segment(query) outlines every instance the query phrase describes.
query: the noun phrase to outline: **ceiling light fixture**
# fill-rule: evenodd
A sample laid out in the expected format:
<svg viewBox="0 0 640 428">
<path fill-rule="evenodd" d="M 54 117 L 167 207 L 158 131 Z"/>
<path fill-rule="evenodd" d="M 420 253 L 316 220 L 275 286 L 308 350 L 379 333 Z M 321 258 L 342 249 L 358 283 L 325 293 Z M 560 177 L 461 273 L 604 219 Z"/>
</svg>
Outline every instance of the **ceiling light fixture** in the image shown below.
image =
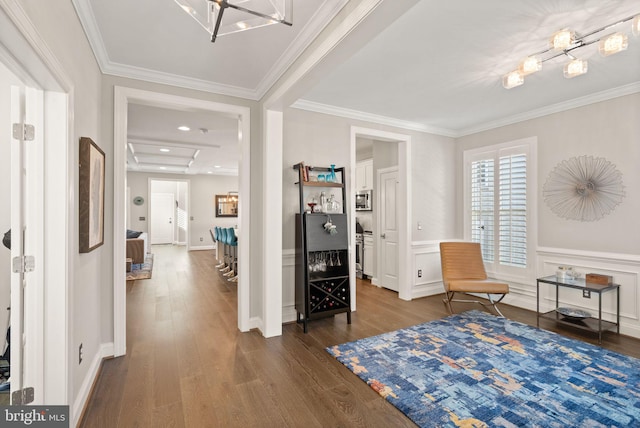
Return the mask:
<svg viewBox="0 0 640 428">
<path fill-rule="evenodd" d="M 158 149 L 162 152 L 170 152 L 170 149 L 164 148 L 163 148 Z"/>
<path fill-rule="evenodd" d="M 201 25 L 211 36 L 211 42 L 215 42 L 216 38 L 219 36 L 279 23 L 292 26 L 292 8 L 293 0 L 174 0 L 178 5 Z M 224 14 L 225 22 L 221 23 Z"/>
<path fill-rule="evenodd" d="M 600 54 L 605 57 L 626 50 L 628 46 L 628 36 L 623 32 L 603 34 L 608 30 L 621 24 L 632 21 L 632 31 L 634 35 L 640 36 L 640 13 L 615 22 L 581 35 L 569 29 L 563 29 L 553 34 L 549 40 L 549 48 L 526 57 L 519 65 L 517 69 L 502 76 L 502 83 L 504 88 L 509 89 L 522 85 L 526 76 L 541 70 L 544 62 L 563 56 L 570 58 L 570 62 L 566 63 L 563 69 L 565 78 L 572 78 L 587 73 L 588 67 L 587 61 L 576 58 L 573 53 L 578 49 L 597 43 Z"/>
<path fill-rule="evenodd" d="M 181 131 L 190 131 L 191 128 L 187 126 L 183 125 L 184 126 L 179 126 L 177 129 Z"/>
</svg>

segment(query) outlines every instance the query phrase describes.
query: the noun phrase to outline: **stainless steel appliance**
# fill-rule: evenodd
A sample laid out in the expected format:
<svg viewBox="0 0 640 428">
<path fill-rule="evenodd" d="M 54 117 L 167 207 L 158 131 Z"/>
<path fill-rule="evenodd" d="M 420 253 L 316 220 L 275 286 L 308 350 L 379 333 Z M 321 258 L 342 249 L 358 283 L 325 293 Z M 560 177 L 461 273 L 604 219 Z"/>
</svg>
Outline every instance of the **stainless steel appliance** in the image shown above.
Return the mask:
<svg viewBox="0 0 640 428">
<path fill-rule="evenodd" d="M 359 278 L 363 278 L 363 257 L 364 257 L 363 253 L 364 249 L 363 234 L 361 233 L 356 233 L 355 237 L 356 249 L 356 276 Z"/>
<path fill-rule="evenodd" d="M 367 190 L 365 191 L 360 191 L 356 192 L 355 201 L 356 211 L 372 211 L 372 190 Z"/>
</svg>

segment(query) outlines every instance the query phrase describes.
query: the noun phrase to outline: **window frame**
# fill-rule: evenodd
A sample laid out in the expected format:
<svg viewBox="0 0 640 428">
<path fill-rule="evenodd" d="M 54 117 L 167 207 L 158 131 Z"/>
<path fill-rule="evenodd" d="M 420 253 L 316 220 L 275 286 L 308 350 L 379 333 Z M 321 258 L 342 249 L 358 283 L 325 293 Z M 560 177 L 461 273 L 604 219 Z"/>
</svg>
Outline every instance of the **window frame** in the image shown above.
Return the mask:
<svg viewBox="0 0 640 428">
<path fill-rule="evenodd" d="M 464 215 L 463 224 L 464 232 L 463 236 L 466 241 L 471 241 L 472 237 L 471 225 L 472 221 L 472 210 L 471 197 L 472 193 L 471 172 L 473 162 L 482 160 L 493 159 L 494 165 L 494 222 L 495 226 L 494 235 L 494 263 L 485 262 L 485 269 L 490 277 L 504 280 L 525 282 L 535 277 L 536 268 L 537 226 L 537 137 L 526 138 L 488 146 L 463 151 L 463 175 Z M 523 268 L 499 264 L 499 182 L 500 157 L 525 154 L 527 159 L 526 204 L 527 202 L 526 217 L 527 238 L 526 249 L 527 265 Z"/>
</svg>

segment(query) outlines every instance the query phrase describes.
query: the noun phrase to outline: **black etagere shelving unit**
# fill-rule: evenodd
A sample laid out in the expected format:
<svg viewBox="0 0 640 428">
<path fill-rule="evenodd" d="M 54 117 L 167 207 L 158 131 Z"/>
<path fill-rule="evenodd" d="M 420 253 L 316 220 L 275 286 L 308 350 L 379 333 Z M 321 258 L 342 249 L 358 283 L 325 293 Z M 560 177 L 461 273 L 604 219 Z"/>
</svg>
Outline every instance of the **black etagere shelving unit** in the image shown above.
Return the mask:
<svg viewBox="0 0 640 428">
<path fill-rule="evenodd" d="M 331 173 L 332 169 L 323 167 L 306 167 L 301 163 L 293 166 L 298 173 L 298 182 L 300 213 L 296 213 L 295 238 L 296 243 L 295 262 L 295 291 L 297 318 L 298 322 L 303 324 L 304 332 L 308 332 L 308 322 L 312 320 L 336 315 L 342 313 L 347 313 L 347 322 L 351 325 L 350 285 L 349 276 L 348 237 L 348 224 L 345 209 L 345 168 L 333 168 L 337 180 L 330 182 L 317 180 L 319 175 Z M 313 198 L 314 192 L 340 189 L 341 197 L 340 212 L 308 212 L 312 210 L 321 210 L 322 206 L 308 207 L 305 198 Z M 335 233 L 331 233 L 325 226 L 329 222 L 335 226 Z"/>
</svg>

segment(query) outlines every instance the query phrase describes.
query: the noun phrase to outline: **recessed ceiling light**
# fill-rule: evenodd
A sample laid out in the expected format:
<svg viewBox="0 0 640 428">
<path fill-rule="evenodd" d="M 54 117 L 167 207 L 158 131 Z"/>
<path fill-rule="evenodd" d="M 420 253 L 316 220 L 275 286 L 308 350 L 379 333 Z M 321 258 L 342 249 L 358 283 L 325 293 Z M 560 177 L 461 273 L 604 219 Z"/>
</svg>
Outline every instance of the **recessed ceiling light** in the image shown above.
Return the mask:
<svg viewBox="0 0 640 428">
<path fill-rule="evenodd" d="M 209 171 L 206 173 L 211 174 L 212 174 L 212 171 Z"/>
<path fill-rule="evenodd" d="M 168 169 L 164 166 L 160 166 L 159 169 L 164 170 Z"/>
<path fill-rule="evenodd" d="M 162 152 L 170 152 L 170 149 L 164 148 L 163 148 L 158 149 Z"/>
<path fill-rule="evenodd" d="M 186 126 L 182 125 L 184 126 L 180 126 L 179 125 L 178 130 L 183 131 L 190 131 L 190 127 Z"/>
<path fill-rule="evenodd" d="M 221 166 L 219 165 L 214 165 L 214 168 L 221 168 Z"/>
</svg>

